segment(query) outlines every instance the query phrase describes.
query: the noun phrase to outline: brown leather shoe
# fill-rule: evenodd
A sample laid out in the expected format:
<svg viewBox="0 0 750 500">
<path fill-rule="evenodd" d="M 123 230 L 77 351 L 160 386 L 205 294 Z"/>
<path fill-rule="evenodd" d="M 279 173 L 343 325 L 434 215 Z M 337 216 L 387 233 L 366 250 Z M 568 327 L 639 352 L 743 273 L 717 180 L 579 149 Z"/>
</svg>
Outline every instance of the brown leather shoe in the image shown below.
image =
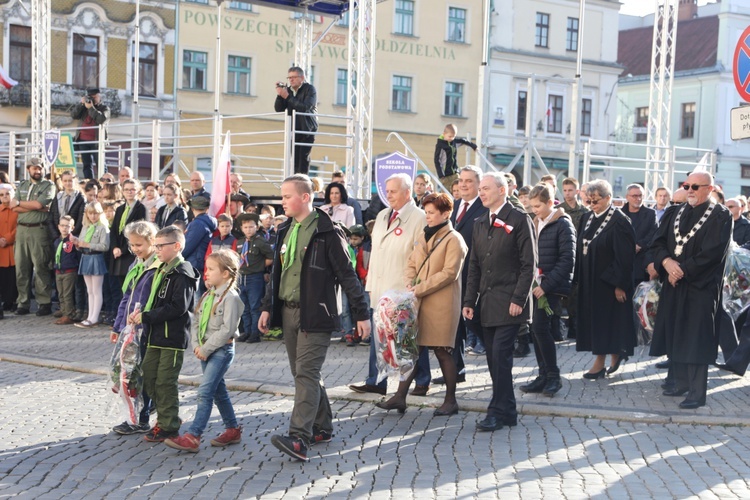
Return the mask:
<svg viewBox="0 0 750 500">
<path fill-rule="evenodd" d="M 414 389 L 411 391 L 410 395 L 415 396 L 426 396 L 429 390 L 429 385 L 424 386 L 422 385 L 416 385 Z"/>
<path fill-rule="evenodd" d="M 54 322 L 54 324 L 59 325 L 70 325 L 76 323 L 71 318 L 64 316 Z"/>
<path fill-rule="evenodd" d="M 376 386 L 367 384 L 363 384 L 361 385 L 349 385 L 349 388 L 353 391 L 359 393 L 373 393 L 381 395 L 386 395 L 387 389 L 382 389 Z"/>
</svg>

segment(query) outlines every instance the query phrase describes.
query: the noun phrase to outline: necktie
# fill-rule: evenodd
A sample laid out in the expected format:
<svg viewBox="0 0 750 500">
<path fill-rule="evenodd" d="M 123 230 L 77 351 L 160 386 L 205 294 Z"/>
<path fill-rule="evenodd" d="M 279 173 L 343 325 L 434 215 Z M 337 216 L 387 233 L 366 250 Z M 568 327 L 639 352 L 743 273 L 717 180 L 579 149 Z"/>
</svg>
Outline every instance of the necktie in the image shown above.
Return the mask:
<svg viewBox="0 0 750 500">
<path fill-rule="evenodd" d="M 96 230 L 96 224 L 93 224 L 88 227 L 84 238 L 84 242 L 89 243 L 91 242 L 93 235 Z"/>
<path fill-rule="evenodd" d="M 61 240 L 61 241 L 57 248 L 55 258 L 56 267 L 60 270 L 61 262 L 61 254 L 63 249 L 64 243 L 65 242 Z"/>
<path fill-rule="evenodd" d="M 124 228 L 126 224 L 127 219 L 129 215 L 130 210 L 130 206 L 126 203 L 125 208 L 120 221 L 119 226 L 119 233 L 122 233 Z"/>
<path fill-rule="evenodd" d="M 301 223 L 297 222 L 291 232 L 287 245 L 287 249 L 285 253 L 285 260 L 283 270 L 288 269 L 293 264 L 295 257 L 297 241 L 299 230 Z"/>
<path fill-rule="evenodd" d="M 213 306 L 215 298 L 215 294 L 214 289 L 211 289 L 202 304 L 201 313 L 199 323 L 199 331 L 198 340 L 200 345 L 204 345 L 203 344 L 205 340 L 205 335 L 207 328 L 210 316 Z"/>
<path fill-rule="evenodd" d="M 391 215 L 388 224 L 388 228 L 390 228 L 390 226 L 395 219 L 397 218 L 398 214 L 398 212 L 394 210 Z"/>
<path fill-rule="evenodd" d="M 466 213 L 468 209 L 469 203 L 468 201 L 464 201 L 463 209 L 459 215 L 456 220 L 456 224 L 459 224 Z"/>
</svg>

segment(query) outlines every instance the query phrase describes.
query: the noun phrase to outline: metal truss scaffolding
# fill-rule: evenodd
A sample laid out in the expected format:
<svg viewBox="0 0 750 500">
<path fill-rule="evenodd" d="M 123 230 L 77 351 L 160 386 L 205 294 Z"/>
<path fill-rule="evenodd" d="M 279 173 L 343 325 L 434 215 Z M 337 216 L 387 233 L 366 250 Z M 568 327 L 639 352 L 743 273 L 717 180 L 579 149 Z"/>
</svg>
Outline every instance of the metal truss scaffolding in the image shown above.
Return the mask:
<svg viewBox="0 0 750 500">
<path fill-rule="evenodd" d="M 349 40 L 347 116 L 351 117 L 348 126 L 351 146 L 347 151 L 347 182 L 354 190 L 358 198 L 369 198 L 371 181 L 372 144 L 373 132 L 374 75 L 376 42 L 376 0 L 350 0 L 349 15 Z"/>
<path fill-rule="evenodd" d="M 675 62 L 675 47 L 678 18 L 678 0 L 655 0 L 656 8 L 654 18 L 650 88 L 650 98 L 648 124 L 645 186 L 647 199 L 654 199 L 656 189 L 660 186 L 673 186 L 673 171 L 669 166 L 671 105 Z"/>
<path fill-rule="evenodd" d="M 50 21 L 51 15 L 50 0 L 31 0 L 32 42 L 32 78 L 31 117 L 32 143 L 30 153 L 42 156 L 43 148 L 43 131 L 50 129 L 50 78 L 51 68 Z"/>
</svg>

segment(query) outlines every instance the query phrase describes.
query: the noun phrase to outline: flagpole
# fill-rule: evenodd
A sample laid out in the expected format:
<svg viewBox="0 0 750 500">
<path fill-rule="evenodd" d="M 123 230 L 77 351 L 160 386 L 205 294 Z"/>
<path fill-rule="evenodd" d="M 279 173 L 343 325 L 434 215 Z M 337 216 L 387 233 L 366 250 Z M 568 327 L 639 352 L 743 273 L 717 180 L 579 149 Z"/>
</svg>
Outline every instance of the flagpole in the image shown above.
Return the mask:
<svg viewBox="0 0 750 500">
<path fill-rule="evenodd" d="M 139 149 L 140 145 L 139 134 L 139 108 L 140 74 L 139 70 L 140 62 L 140 0 L 136 0 L 135 5 L 135 19 L 134 38 L 133 61 L 133 98 L 131 114 L 131 120 L 133 127 L 134 135 L 133 133 L 134 140 L 131 144 L 130 163 L 135 178 L 139 178 Z"/>
<path fill-rule="evenodd" d="M 214 133 L 213 176 L 215 179 L 216 170 L 218 165 L 220 153 L 221 135 L 220 103 L 221 85 L 221 29 L 222 21 L 221 8 L 223 0 L 217 0 L 217 32 L 216 43 L 215 66 L 214 110 Z"/>
</svg>

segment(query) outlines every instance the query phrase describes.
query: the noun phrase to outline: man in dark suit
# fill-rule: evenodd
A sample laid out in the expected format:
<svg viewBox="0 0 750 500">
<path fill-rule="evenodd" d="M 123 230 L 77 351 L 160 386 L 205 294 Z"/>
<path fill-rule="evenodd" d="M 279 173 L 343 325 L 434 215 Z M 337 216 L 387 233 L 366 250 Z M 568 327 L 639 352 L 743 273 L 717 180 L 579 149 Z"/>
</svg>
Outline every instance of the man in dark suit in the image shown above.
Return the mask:
<svg viewBox="0 0 750 500">
<path fill-rule="evenodd" d="M 479 198 L 479 185 L 482 178 L 482 171 L 475 166 L 465 166 L 460 170 L 459 177 L 460 201 L 455 204 L 451 218 L 451 222 L 455 230 L 461 234 L 468 248 L 468 255 L 471 251 L 472 243 L 472 234 L 476 218 L 487 216 L 488 211 Z M 457 383 L 465 382 L 465 365 L 464 358 L 467 327 L 474 332 L 481 332 L 481 324 L 476 319 L 470 320 L 462 317 L 459 322 L 454 349 L 452 355 L 457 367 L 458 378 Z M 461 275 L 462 285 L 462 290 L 466 290 L 466 284 L 468 276 L 469 259 L 465 259 Z M 444 384 L 444 377 L 433 379 L 433 384 Z"/>
<path fill-rule="evenodd" d="M 293 112 L 311 114 L 317 114 L 317 95 L 315 87 L 305 81 L 305 74 L 302 68 L 294 66 L 288 70 L 288 82 L 286 86 L 281 82 L 277 83 L 276 88 L 277 96 L 274 106 L 276 112 L 286 111 L 288 115 L 292 116 Z M 315 136 L 305 132 L 317 132 L 318 125 L 317 116 L 296 116 L 295 124 L 294 173 L 308 174 L 310 159 L 310 153 Z"/>
<path fill-rule="evenodd" d="M 493 386 L 493 393 L 485 419 L 477 423 L 477 431 L 492 431 L 517 425 L 517 412 L 512 381 L 513 347 L 521 325 L 531 321 L 531 290 L 537 263 L 537 257 L 531 220 L 524 212 L 515 208 L 507 202 L 508 182 L 501 173 L 490 172 L 485 174 L 480 183 L 479 195 L 483 205 L 488 209 L 489 214 L 478 218 L 474 224 L 467 283 L 463 304 L 463 316 L 473 320 L 475 308 L 479 307 L 479 318 L 482 325 L 489 369 Z"/>
</svg>

